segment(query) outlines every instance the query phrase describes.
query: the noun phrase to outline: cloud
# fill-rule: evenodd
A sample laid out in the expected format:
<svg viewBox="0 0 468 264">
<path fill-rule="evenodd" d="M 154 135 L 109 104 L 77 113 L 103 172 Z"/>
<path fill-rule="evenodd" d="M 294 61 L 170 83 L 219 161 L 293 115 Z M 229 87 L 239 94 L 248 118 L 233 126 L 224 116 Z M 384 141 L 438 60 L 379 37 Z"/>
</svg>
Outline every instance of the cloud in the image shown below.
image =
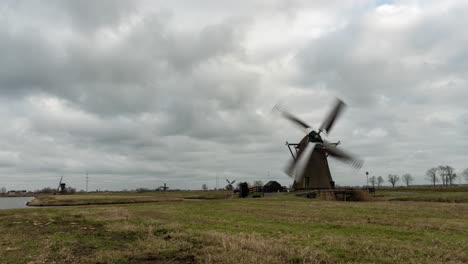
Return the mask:
<svg viewBox="0 0 468 264">
<path fill-rule="evenodd" d="M 454 1 L 416 3 L 411 1 L 361 1 L 357 3 L 338 1 L 255 1 L 241 4 L 228 1 L 202 1 L 195 4 L 177 1 L 102 1 L 93 4 L 70 1 L 35 3 L 24 1 L 9 1 L 1 4 L 0 29 L 0 114 L 4 128 L 0 133 L 0 173 L 9 189 L 33 189 L 56 184 L 58 177 L 64 174 L 67 184 L 84 189 L 84 172 L 89 171 L 92 189 L 128 189 L 146 186 L 156 187 L 166 182 L 173 188 L 198 188 L 205 183 L 215 188 L 216 177 L 250 181 L 275 179 L 286 185 L 292 181 L 281 171 L 289 156 L 283 142 L 299 140 L 303 133 L 270 112 L 273 105 L 280 101 L 315 127 L 319 127 L 335 95 L 349 103 L 347 110 L 330 136 L 330 140 L 342 140 L 342 147 L 366 159 L 364 170 L 358 172 L 331 160 L 334 179 L 338 184 L 363 184 L 363 171 L 383 176 L 390 173 L 412 173 L 419 183 L 424 183 L 423 174 L 427 168 L 446 163 L 460 170 L 464 167 L 467 111 L 464 100 L 468 95 L 466 76 L 466 35 L 461 26 L 468 10 L 466 4 Z"/>
</svg>

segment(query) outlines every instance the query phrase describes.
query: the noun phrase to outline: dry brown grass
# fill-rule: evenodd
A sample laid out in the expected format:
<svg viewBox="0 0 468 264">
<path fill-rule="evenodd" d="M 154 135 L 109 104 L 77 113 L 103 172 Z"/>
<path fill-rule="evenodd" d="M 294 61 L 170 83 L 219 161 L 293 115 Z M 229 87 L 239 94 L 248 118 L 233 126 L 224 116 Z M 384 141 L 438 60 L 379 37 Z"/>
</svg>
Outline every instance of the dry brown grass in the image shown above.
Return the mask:
<svg viewBox="0 0 468 264">
<path fill-rule="evenodd" d="M 350 201 L 370 201 L 371 199 L 371 197 L 368 192 L 364 190 L 360 190 L 356 189 L 357 190 L 353 190 L 353 191 Z"/>
<path fill-rule="evenodd" d="M 136 196 L 122 195 L 49 195 L 47 196 L 41 196 L 31 201 L 28 205 L 31 206 L 66 206 L 89 205 L 121 204 L 137 203 L 160 202 L 168 202 L 181 201 L 184 199 L 180 197 L 152 196 L 144 196 L 140 195 Z"/>
<path fill-rule="evenodd" d="M 336 201 L 336 197 L 334 193 L 332 192 L 320 192 L 318 198 L 319 200 L 326 201 Z"/>
<path fill-rule="evenodd" d="M 173 232 L 165 234 L 161 237 L 148 232 L 147 236 L 138 239 L 132 246 L 120 251 L 110 250 L 99 251 L 93 258 L 92 263 L 108 263 L 125 261 L 131 263 L 159 262 L 164 263 L 255 263 L 336 263 L 337 260 L 331 257 L 317 248 L 309 247 L 302 247 L 291 245 L 291 242 L 286 239 L 269 239 L 257 234 L 227 234 L 219 232 L 209 231 L 205 232 Z"/>
<path fill-rule="evenodd" d="M 0 211 L 0 263 L 468 263 L 468 204 L 415 202 L 351 202 L 321 201 L 295 197 L 294 195 L 280 195 L 257 199 L 239 199 L 190 201 L 117 205 L 46 208 Z"/>
<path fill-rule="evenodd" d="M 243 234 L 229 235 L 217 232 L 208 232 L 200 234 L 203 241 L 208 241 L 198 254 L 201 263 L 224 263 L 228 264 L 241 263 L 334 263 L 333 258 L 317 248 L 307 247 L 300 247 L 292 245 L 290 240 L 287 237 L 279 239 L 269 239 L 254 233 L 252 234 Z"/>
</svg>

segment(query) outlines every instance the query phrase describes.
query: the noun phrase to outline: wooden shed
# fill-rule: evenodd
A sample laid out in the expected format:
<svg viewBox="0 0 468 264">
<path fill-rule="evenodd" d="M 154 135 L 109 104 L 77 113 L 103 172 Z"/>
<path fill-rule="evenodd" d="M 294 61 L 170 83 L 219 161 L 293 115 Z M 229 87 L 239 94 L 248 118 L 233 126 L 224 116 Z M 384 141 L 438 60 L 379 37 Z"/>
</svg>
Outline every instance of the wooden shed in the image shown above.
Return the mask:
<svg viewBox="0 0 468 264">
<path fill-rule="evenodd" d="M 264 185 L 263 190 L 265 192 L 281 192 L 283 191 L 283 187 L 276 181 L 269 181 L 268 183 Z"/>
</svg>

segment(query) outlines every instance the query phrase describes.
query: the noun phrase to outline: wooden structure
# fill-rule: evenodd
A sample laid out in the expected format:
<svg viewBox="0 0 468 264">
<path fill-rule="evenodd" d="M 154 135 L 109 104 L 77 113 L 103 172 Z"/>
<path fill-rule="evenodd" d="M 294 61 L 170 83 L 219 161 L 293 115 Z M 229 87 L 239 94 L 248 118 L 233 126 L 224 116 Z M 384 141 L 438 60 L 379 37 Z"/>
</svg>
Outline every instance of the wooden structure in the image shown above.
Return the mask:
<svg viewBox="0 0 468 264">
<path fill-rule="evenodd" d="M 164 184 L 156 189 L 156 190 L 161 191 L 167 191 L 169 188 L 166 184 L 165 182 Z"/>
<path fill-rule="evenodd" d="M 55 194 L 60 193 L 58 194 L 63 194 L 67 193 L 66 184 L 67 183 L 62 182 L 63 178 L 63 176 L 62 176 L 59 182 L 59 185 L 58 186 Z"/>
<path fill-rule="evenodd" d="M 304 177 L 295 177 L 295 181 L 293 183 L 293 187 L 295 190 L 314 189 L 333 189 L 335 185 L 334 181 L 332 179 L 328 163 L 326 149 L 321 146 L 320 144 L 316 144 L 313 149 L 309 159 L 303 168 L 303 172 L 295 172 L 298 173 L 302 173 Z M 308 137 L 303 139 L 300 143 L 296 144 L 286 143 L 291 153 L 294 160 L 296 160 L 299 152 L 300 152 L 306 147 L 309 142 L 305 142 L 308 140 Z M 296 154 L 292 151 L 291 147 L 293 147 Z"/>
<path fill-rule="evenodd" d="M 248 196 L 249 192 L 249 188 L 247 182 L 241 182 L 243 183 L 239 183 L 239 196 L 240 198 L 244 198 Z"/>
<path fill-rule="evenodd" d="M 275 192 L 280 192 L 284 191 L 282 186 L 276 181 L 269 181 L 268 183 L 263 186 L 263 192 L 268 192 L 266 193 Z"/>
<path fill-rule="evenodd" d="M 362 160 L 356 159 L 350 154 L 337 147 L 341 142 L 332 143 L 322 138 L 323 134 L 328 136 L 336 120 L 345 107 L 345 103 L 338 99 L 331 111 L 327 116 L 318 130 L 313 130 L 310 126 L 282 107 L 277 105 L 274 109 L 280 112 L 282 116 L 296 125 L 305 132 L 305 136 L 301 139 L 299 143 L 292 143 L 285 142 L 292 156 L 292 160 L 288 164 L 285 171 L 287 175 L 294 179 L 293 186 L 294 190 L 310 190 L 308 189 L 318 190 L 323 189 L 330 190 L 334 188 L 335 184 L 332 179 L 327 158 L 330 156 L 358 168 L 362 167 Z"/>
<path fill-rule="evenodd" d="M 228 185 L 226 185 L 225 189 L 231 191 L 235 190 L 234 189 L 233 185 L 236 181 L 237 180 L 229 181 L 228 179 L 224 179 L 227 181 Z"/>
</svg>

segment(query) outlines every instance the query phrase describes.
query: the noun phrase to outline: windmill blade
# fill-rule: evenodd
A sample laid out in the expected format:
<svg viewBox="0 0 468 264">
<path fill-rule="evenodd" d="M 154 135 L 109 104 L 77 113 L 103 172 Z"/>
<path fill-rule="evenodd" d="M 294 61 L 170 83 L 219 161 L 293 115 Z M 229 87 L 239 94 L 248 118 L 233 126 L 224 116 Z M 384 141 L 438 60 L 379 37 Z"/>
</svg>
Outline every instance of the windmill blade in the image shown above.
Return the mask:
<svg viewBox="0 0 468 264">
<path fill-rule="evenodd" d="M 290 160 L 284 170 L 286 174 L 292 178 L 294 177 L 294 173 L 296 165 L 298 161 L 301 157 L 309 142 L 309 136 L 308 134 L 300 141 L 299 146 L 300 146 L 299 150 L 296 155 L 296 157 Z"/>
<path fill-rule="evenodd" d="M 228 179 L 224 179 L 226 180 L 228 184 L 231 184 Z"/>
<path fill-rule="evenodd" d="M 346 105 L 344 102 L 339 99 L 337 99 L 335 105 L 332 109 L 332 111 L 328 114 L 326 118 L 320 127 L 320 131 L 327 133 L 325 134 L 329 134 L 336 120 L 340 115 L 344 109 Z"/>
<path fill-rule="evenodd" d="M 59 182 L 59 184 L 57 188 L 57 192 L 59 192 L 61 185 L 63 177 L 62 175 L 61 178 Z"/>
<path fill-rule="evenodd" d="M 294 178 L 294 173 L 295 169 L 296 161 L 295 159 L 291 159 L 287 164 L 284 170 L 284 171 L 289 177 Z"/>
<path fill-rule="evenodd" d="M 296 125 L 301 128 L 307 133 L 309 132 L 309 130 L 311 127 L 303 121 L 298 118 L 292 114 L 288 112 L 285 108 L 278 104 L 272 109 L 278 111 L 283 117 L 289 120 Z"/>
<path fill-rule="evenodd" d="M 333 157 L 356 168 L 361 168 L 363 164 L 363 160 L 359 159 L 352 155 L 342 150 L 337 148 L 336 145 L 328 142 L 324 142 L 324 147 L 325 147 L 328 154 Z"/>
<path fill-rule="evenodd" d="M 315 150 L 316 143 L 310 143 L 305 148 L 301 157 L 298 161 L 296 167 L 296 171 L 294 179 L 295 179 L 295 182 L 301 182 L 305 175 L 309 173 L 309 171 L 307 171 L 308 165 L 311 159 L 312 155 L 312 154 Z"/>
<path fill-rule="evenodd" d="M 233 184 L 237 181 L 235 180 L 230 183 Z"/>
</svg>

